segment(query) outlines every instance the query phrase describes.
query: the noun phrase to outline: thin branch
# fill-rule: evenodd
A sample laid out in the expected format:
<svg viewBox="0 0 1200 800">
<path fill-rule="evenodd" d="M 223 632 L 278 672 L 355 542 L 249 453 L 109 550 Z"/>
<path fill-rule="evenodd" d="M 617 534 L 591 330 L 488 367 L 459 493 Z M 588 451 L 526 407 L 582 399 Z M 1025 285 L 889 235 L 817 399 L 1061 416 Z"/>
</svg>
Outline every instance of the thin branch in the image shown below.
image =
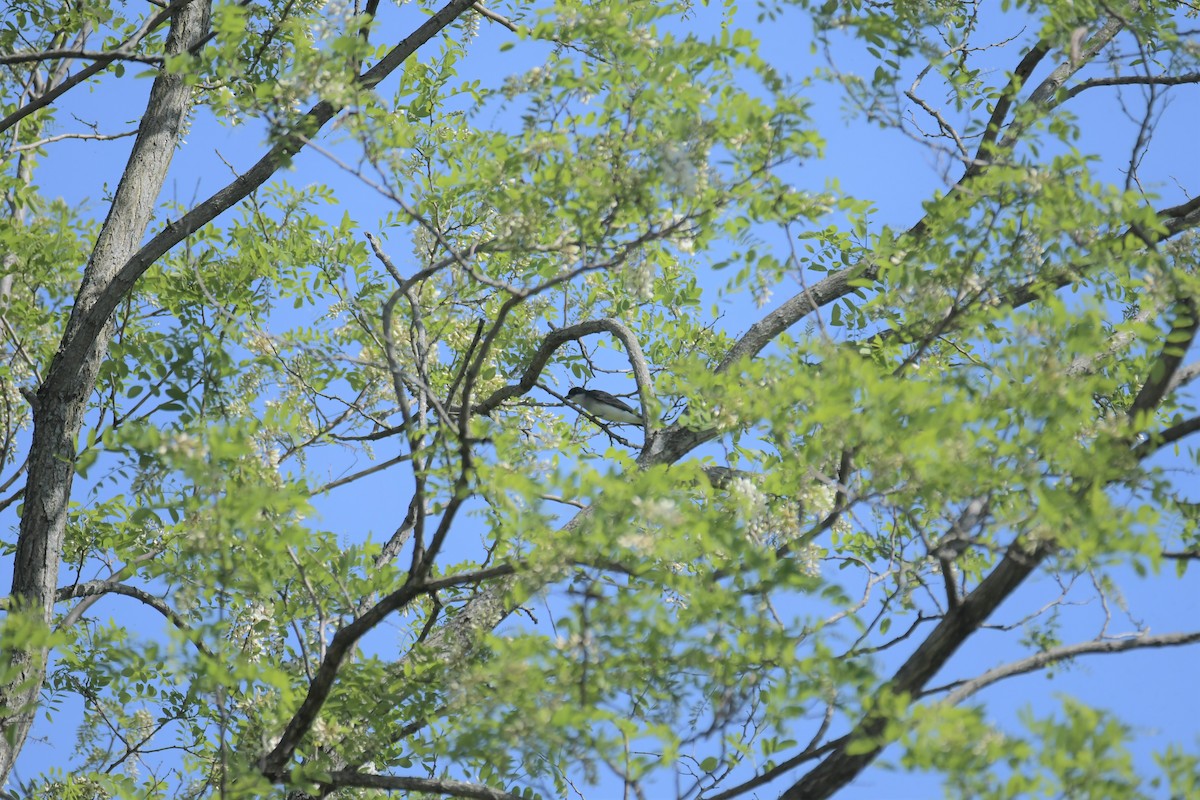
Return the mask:
<svg viewBox="0 0 1200 800">
<path fill-rule="evenodd" d="M 409 460 L 412 456 L 407 453 L 402 453 L 393 458 L 379 463 L 360 471 L 329 482 L 317 488 L 310 491 L 309 496 L 314 496 L 326 493 L 331 490 L 384 470 L 399 463 Z"/>
<path fill-rule="evenodd" d="M 14 347 L 14 352 L 30 369 L 39 386 L 42 379 L 40 370 L 26 350 L 18 335 L 9 322 L 6 315 L 0 313 L 0 323 Z M 34 400 L 27 397 L 33 407 L 37 395 L 31 393 Z"/>
<path fill-rule="evenodd" d="M 133 54 L 131 50 L 147 36 L 169 19 L 173 14 L 193 0 L 174 0 L 171 4 L 149 19 L 136 31 L 106 57 L 97 60 L 82 70 L 25 105 L 18 108 L 0 121 L 0 133 L 36 111 L 48 106 L 72 88 L 93 76 L 108 66 L 114 59 Z"/>
<path fill-rule="evenodd" d="M 1200 73 L 1194 72 L 1176 76 L 1165 75 L 1157 76 L 1127 76 L 1087 79 L 1073 86 L 1066 92 L 1064 100 L 1069 100 L 1087 89 L 1106 86 L 1136 85 L 1155 86 L 1170 86 L 1200 83 Z"/>
<path fill-rule="evenodd" d="M 971 163 L 970 155 L 958 132 L 942 114 L 915 93 L 916 83 L 914 80 L 914 85 L 903 94 L 933 118 L 942 132 L 952 138 L 962 161 L 969 168 Z"/>
<path fill-rule="evenodd" d="M 511 574 L 512 567 L 500 566 L 484 570 L 451 576 L 426 583 L 411 580 L 385 597 L 360 616 L 336 632 L 299 708 L 289 721 L 275 747 L 263 757 L 260 766 L 261 772 L 271 780 L 282 780 L 296 748 L 313 723 L 332 690 L 343 662 L 360 639 L 380 624 L 391 614 L 406 607 L 418 597 L 444 588 L 477 582 L 485 577 Z"/>
<path fill-rule="evenodd" d="M 51 136 L 34 142 L 8 148 L 10 153 L 36 149 L 55 142 L 72 139 L 79 140 L 86 140 L 109 141 L 136 135 L 139 129 L 134 129 L 120 133 L 110 134 L 68 133 Z"/>
<path fill-rule="evenodd" d="M 798 766 L 821 756 L 828 752 L 845 744 L 849 741 L 850 736 L 842 736 L 818 747 L 810 746 L 796 755 L 757 776 L 729 789 L 705 798 L 705 800 L 730 800 L 758 787 L 768 783 Z"/>
<path fill-rule="evenodd" d="M 1200 642 L 1200 632 L 1166 634 L 1154 636 L 1147 635 L 1124 639 L 1102 639 L 1058 647 L 989 670 L 976 678 L 922 692 L 921 697 L 953 689 L 941 702 L 947 705 L 955 705 L 986 687 L 1006 678 L 1035 671 L 1059 662 L 1070 660 L 1080 655 L 1121 652 L 1138 649 L 1181 646 Z"/>
<path fill-rule="evenodd" d="M 471 8 L 483 17 L 506 28 L 513 33 L 519 33 L 521 28 L 507 18 L 485 7 L 482 2 L 476 2 Z"/>
<path fill-rule="evenodd" d="M 607 332 L 620 339 L 625 346 L 642 398 L 644 416 L 649 403 L 654 397 L 648 366 L 637 338 L 629 328 L 619 321 L 607 318 L 586 321 L 554 330 L 547 334 L 526 367 L 517 383 L 500 388 L 471 409 L 474 414 L 486 415 L 509 399 L 523 395 L 532 389 L 555 351 L 564 344 L 598 333 Z"/>
<path fill-rule="evenodd" d="M 60 602 L 71 599 L 102 596 L 112 594 L 133 598 L 156 610 L 178 629 L 186 634 L 188 638 L 203 654 L 213 655 L 199 639 L 186 621 L 162 599 L 142 589 L 112 580 L 95 580 L 57 589 L 56 600 Z M 60 627 L 68 627 L 76 622 L 77 616 L 69 613 L 64 619 Z M 6 606 L 8 601 L 3 601 L 0 605 Z"/>
<path fill-rule="evenodd" d="M 488 787 L 484 785 L 449 779 L 435 779 L 380 775 L 350 771 L 334 771 L 329 774 L 329 780 L 325 785 L 331 788 L 370 788 L 394 791 L 417 792 L 425 794 L 437 794 L 452 797 L 470 798 L 472 800 L 524 800 L 521 796 Z"/>
<path fill-rule="evenodd" d="M 21 64 L 56 59 L 72 59 L 101 60 L 106 64 L 115 61 L 130 61 L 144 63 L 158 66 L 166 62 L 163 56 L 150 56 L 127 53 L 123 47 L 113 51 L 92 51 L 73 49 L 54 49 L 36 52 L 28 52 L 0 55 L 0 65 Z"/>
</svg>

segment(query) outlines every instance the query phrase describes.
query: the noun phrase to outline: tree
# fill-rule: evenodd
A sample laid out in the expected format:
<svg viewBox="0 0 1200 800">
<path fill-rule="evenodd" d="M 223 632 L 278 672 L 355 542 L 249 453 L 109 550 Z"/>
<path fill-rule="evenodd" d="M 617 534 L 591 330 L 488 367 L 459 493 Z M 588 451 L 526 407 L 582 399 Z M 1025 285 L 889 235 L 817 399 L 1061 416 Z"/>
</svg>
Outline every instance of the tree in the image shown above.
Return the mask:
<svg viewBox="0 0 1200 800">
<path fill-rule="evenodd" d="M 1196 238 L 1200 209 L 1177 149 L 1151 170 L 1178 117 L 1165 101 L 1200 81 L 1186 3 L 1016 4 L 1008 11 L 954 3 L 765 4 L 756 12 L 647 2 L 413 6 L 177 1 L 142 8 L 15 3 L 4 20 L 3 170 L 4 510 L 18 515 L 0 661 L 0 774 L 27 797 L 587 796 L 778 797 L 830 798 L 890 749 L 906 768 L 937 771 L 954 796 L 1009 797 L 1037 791 L 1110 798 L 1196 792 L 1200 763 L 1184 742 L 1157 755 L 1158 775 L 1134 768 L 1122 721 L 1076 700 L 1027 710 L 1021 732 L 994 721 L 989 686 L 1086 655 L 1195 644 L 1200 630 L 1154 632 L 1129 609 L 1126 636 L 1071 615 L 1081 591 L 1114 605 L 1135 572 L 1186 599 L 1186 564 L 1200 556 L 1193 494 L 1197 307 Z M 937 159 L 944 182 L 903 225 L 832 183 L 817 191 L 805 174 L 823 155 L 821 87 L 836 87 L 854 115 Z M 73 138 L 114 149 L 133 141 L 114 191 L 98 186 L 104 222 L 45 193 L 36 180 Z M 213 170 L 212 147 L 189 142 L 189 127 L 215 121 L 262 154 L 206 200 L 164 201 L 163 188 L 178 170 Z M 69 765 L 18 772 L 35 720 L 82 708 Z M 613 427 L 565 403 L 567 387 L 594 381 L 640 405 L 646 426 Z M 153 79 L 135 132 L 71 116 L 83 86 L 124 99 Z M 771 25 L 807 31 L 824 65 L 808 76 L 765 55 Z M 347 494 L 365 485 L 390 532 L 374 535 Z M 989 653 L 992 666 L 964 674 L 946 666 L 963 647 Z M 995 612 L 1012 597 L 1040 609 L 1015 623 Z M 1105 114 L 1128 114 L 1128 136 Z"/>
</svg>

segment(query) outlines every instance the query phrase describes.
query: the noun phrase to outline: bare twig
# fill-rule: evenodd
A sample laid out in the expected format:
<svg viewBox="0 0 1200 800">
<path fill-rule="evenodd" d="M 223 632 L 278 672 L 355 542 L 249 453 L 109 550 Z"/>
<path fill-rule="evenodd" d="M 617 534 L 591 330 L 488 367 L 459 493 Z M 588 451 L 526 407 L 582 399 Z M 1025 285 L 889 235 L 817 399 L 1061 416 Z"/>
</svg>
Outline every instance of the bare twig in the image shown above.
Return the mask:
<svg viewBox="0 0 1200 800">
<path fill-rule="evenodd" d="M 80 140 L 109 141 L 136 135 L 139 129 L 135 129 L 114 134 L 102 134 L 72 133 L 60 134 L 44 138 L 34 142 L 10 147 L 8 152 L 17 152 L 36 149 L 52 143 L 67 140 Z"/>
</svg>

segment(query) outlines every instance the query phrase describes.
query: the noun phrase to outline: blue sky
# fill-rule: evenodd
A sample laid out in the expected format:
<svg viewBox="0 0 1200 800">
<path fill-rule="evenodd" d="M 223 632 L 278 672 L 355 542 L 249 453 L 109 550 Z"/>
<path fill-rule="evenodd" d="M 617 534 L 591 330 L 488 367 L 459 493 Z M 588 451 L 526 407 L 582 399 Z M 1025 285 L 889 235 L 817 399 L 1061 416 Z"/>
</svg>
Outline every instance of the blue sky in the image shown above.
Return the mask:
<svg viewBox="0 0 1200 800">
<path fill-rule="evenodd" d="M 1046 714 L 1055 693 L 1064 692 L 1116 712 L 1136 728 L 1140 761 L 1146 765 L 1146 750 L 1170 740 L 1194 746 L 1200 702 L 1194 693 L 1195 649 L 1084 658 L 1051 682 L 1038 673 L 1003 682 L 979 695 L 996 721 L 1016 726 L 1016 711 L 1028 704 Z M 825 160 L 808 162 L 795 174 L 799 188 L 816 189 L 835 179 L 847 194 L 875 202 L 877 224 L 905 228 L 920 216 L 920 204 L 944 184 L 945 161 L 911 139 L 846 116 L 838 89 L 818 82 L 806 90 L 827 143 Z M 244 169 L 263 152 L 261 130 L 251 126 L 227 129 L 201 116 L 193 125 L 161 199 L 188 203 L 209 195 L 232 177 L 223 161 Z M 43 192 L 104 215 L 101 184 L 115 185 L 128 148 L 125 142 L 100 144 L 68 141 L 53 145 L 36 178 Z M 1194 95 L 1183 89 L 1167 111 L 1161 133 L 1142 166 L 1151 188 L 1163 196 L 1160 207 L 1185 199 L 1175 181 L 1186 187 L 1200 186 L 1200 161 L 1185 156 L 1200 122 Z M 387 536 L 397 521 L 396 510 L 376 501 L 393 488 L 395 477 L 380 475 L 362 480 L 315 502 L 326 520 L 336 520 L 339 530 L 372 532 L 376 540 Z M 1200 596 L 1200 583 L 1195 570 L 1165 597 L 1156 579 L 1121 574 L 1121 585 L 1132 609 L 1159 633 L 1194 627 L 1194 606 L 1179 599 Z M 140 113 L 150 81 L 106 81 L 93 91 L 71 92 L 59 118 L 63 129 L 72 129 L 67 110 L 112 131 L 132 127 Z M 380 198 L 316 153 L 302 153 L 278 180 L 327 183 L 337 189 L 342 207 L 328 209 L 331 220 L 345 211 L 368 227 L 380 214 Z M 800 77 L 825 62 L 811 53 L 798 16 L 792 21 L 755 25 L 748 9 L 742 23 L 755 27 L 770 61 Z M 494 81 L 537 62 L 521 45 L 506 54 L 499 49 L 511 34 L 487 23 L 460 67 L 463 75 Z M 1108 93 L 1080 97 L 1079 116 L 1105 120 L 1085 127 L 1078 146 L 1084 151 L 1117 151 L 1129 141 L 1135 123 L 1124 119 Z M 848 800 L 938 796 L 937 778 L 873 768 L 838 797 Z M 985 631 L 974 638 L 933 683 L 973 674 L 1019 655 L 1008 646 L 993 648 Z M 24 776 L 60 764 L 67 740 L 54 741 L 61 727 L 39 723 L 33 732 L 54 742 L 52 747 L 30 742 L 18 773 Z M 1041 577 L 999 610 L 996 622 L 1018 619 L 1044 600 L 1051 578 Z M 1091 638 L 1102 611 L 1094 604 L 1074 610 L 1063 639 Z M 729 300 L 726 326 L 736 335 L 740 322 L 760 313 L 747 296 L 742 307 Z M 851 71 L 866 66 L 860 54 L 848 48 L 838 55 L 840 67 Z M 124 615 L 131 612 L 127 600 L 103 600 L 98 612 Z M 1098 166 L 1100 177 L 1120 183 L 1119 159 Z M 993 56 L 999 70 L 1017 58 L 1015 49 L 1002 49 Z M 727 276 L 704 272 L 705 289 L 715 293 Z M 331 476 L 368 466 L 333 462 Z M 1018 35 L 1022 26 L 1006 21 L 1001 35 Z M 791 287 L 776 288 L 775 303 L 789 295 Z M 899 651 L 882 658 L 884 665 L 907 654 Z M 16 527 L 12 508 L 0 523 Z M 618 382 L 604 382 L 604 388 L 627 392 Z M 394 236 L 391 246 L 404 251 L 408 245 Z M 388 10 L 398 20 L 410 10 Z"/>
</svg>

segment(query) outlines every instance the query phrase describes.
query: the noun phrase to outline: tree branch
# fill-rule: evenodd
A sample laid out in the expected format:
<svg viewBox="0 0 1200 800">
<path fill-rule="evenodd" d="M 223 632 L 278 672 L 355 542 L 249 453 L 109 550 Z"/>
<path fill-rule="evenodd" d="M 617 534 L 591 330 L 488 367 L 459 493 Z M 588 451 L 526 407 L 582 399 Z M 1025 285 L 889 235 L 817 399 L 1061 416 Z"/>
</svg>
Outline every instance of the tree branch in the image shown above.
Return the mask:
<svg viewBox="0 0 1200 800">
<path fill-rule="evenodd" d="M 1128 412 L 1130 417 L 1136 422 L 1138 416 L 1148 413 L 1157 407 L 1166 394 L 1174 376 L 1200 327 L 1200 317 L 1197 313 L 1196 303 L 1190 298 L 1185 298 L 1176 304 L 1176 316 L 1158 357 L 1151 366 L 1150 373 L 1134 400 Z"/>
<path fill-rule="evenodd" d="M 1143 458 L 1167 445 L 1180 440 L 1193 433 L 1200 431 L 1200 415 L 1183 421 L 1154 434 L 1149 434 L 1146 439 L 1138 443 L 1134 450 L 1135 456 Z"/>
<path fill-rule="evenodd" d="M 16 146 L 9 148 L 9 152 L 17 152 L 36 149 L 55 142 L 66 140 L 88 140 L 109 141 L 136 135 L 139 131 L 135 130 L 112 134 L 67 133 L 50 136 L 31 143 Z"/>
<path fill-rule="evenodd" d="M 380 775 L 344 770 L 331 772 L 326 786 L 330 788 L 370 788 L 394 791 L 416 792 L 426 794 L 437 794 L 453 797 L 469 798 L 473 800 L 524 800 L 520 796 L 479 784 L 449 779 L 435 779 Z"/>
<path fill-rule="evenodd" d="M 985 128 L 985 132 L 977 149 L 971 165 L 967 170 L 967 174 L 974 174 L 982 170 L 987 161 L 990 151 L 995 144 L 1017 96 L 1034 70 L 1050 51 L 1050 43 L 1043 39 L 1038 41 L 1025 55 L 1014 70 L 1007 84 L 1001 93 Z"/>
<path fill-rule="evenodd" d="M 209 649 L 197 638 L 188 623 L 162 599 L 142 589 L 112 580 L 96 580 L 57 589 L 56 600 L 60 602 L 71 599 L 89 597 L 96 597 L 108 594 L 120 595 L 135 599 L 159 612 L 163 616 L 176 628 L 188 635 L 188 639 L 205 655 L 213 655 Z M 73 613 L 67 615 L 60 624 L 61 628 L 71 627 L 77 620 L 77 616 Z"/>
<path fill-rule="evenodd" d="M 21 517 L 12 577 L 12 602 L 48 625 L 53 609 L 77 449 L 76 441 L 111 333 L 108 314 L 101 318 L 83 341 L 71 334 L 85 308 L 90 294 L 103 285 L 143 237 L 174 154 L 192 94 L 182 75 L 160 71 L 152 84 L 143 121 L 86 268 L 62 344 L 38 390 L 29 460 L 25 510 Z M 46 650 L 12 643 L 0 655 L 8 679 L 0 689 L 0 730 L 0 784 L 7 780 L 28 733 L 44 679 Z M 209 0 L 178 1 L 172 4 L 171 26 L 164 50 L 169 54 L 182 53 L 206 35 L 209 27 Z M 72 358 L 65 357 L 65 349 L 74 342 L 79 348 Z M 143 35 L 150 31 L 150 21 L 142 29 Z"/>
<path fill-rule="evenodd" d="M 893 676 L 888 685 L 895 694 L 916 694 L 1006 598 L 1028 577 L 1052 550 L 1050 545 L 1043 543 L 1028 551 L 1017 545 L 1010 547 L 1006 555 L 985 579 L 956 606 L 948 611 L 933 630 Z M 829 797 L 861 772 L 878 754 L 880 748 L 876 746 L 867 751 L 850 754 L 845 746 L 839 746 L 823 761 L 784 792 L 780 800 L 822 800 Z M 882 732 L 887 721 L 878 717 L 869 717 L 859 724 L 846 742 L 876 739 Z"/>
<path fill-rule="evenodd" d="M 156 65 L 162 65 L 166 60 L 161 56 L 147 56 L 123 52 L 123 47 L 113 51 L 91 51 L 75 49 L 52 49 L 38 52 L 16 53 L 5 55 L 0 55 L 0 65 L 9 65 L 27 63 L 55 59 L 70 59 L 103 60 L 106 64 L 115 61 L 130 61 Z"/>
<path fill-rule="evenodd" d="M 75 86 L 96 74 L 105 68 L 114 60 L 123 56 L 131 55 L 131 50 L 147 36 L 169 19 L 180 9 L 189 4 L 193 0 L 174 0 L 171 4 L 149 19 L 117 48 L 109 52 L 106 57 L 100 58 L 70 78 L 65 80 L 27 104 L 16 109 L 0 122 L 0 133 L 36 111 L 46 107 Z"/>
<path fill-rule="evenodd" d="M 51 613 L 74 467 L 75 439 L 81 427 L 86 399 L 90 394 L 106 350 L 113 311 L 141 275 L 167 251 L 261 185 L 303 145 L 303 137 L 287 136 L 250 169 L 133 252 L 142 240 L 171 159 L 192 93 L 181 75 L 160 71 L 154 82 L 143 123 L 87 268 L 59 349 L 38 392 L 25 513 L 22 517 L 13 580 L 13 596 L 47 621 Z M 45 653 L 11 646 L 4 654 L 11 681 L 0 689 L 0 708 L 7 709 L 0 723 L 0 784 L 6 779 L 28 732 L 44 675 Z M 451 0 L 356 81 L 362 89 L 371 89 L 471 5 L 473 0 Z M 173 18 L 165 52 L 184 53 L 208 34 L 208 0 L 176 0 L 138 32 L 144 37 L 158 20 Z M 321 101 L 301 120 L 300 133 L 310 134 L 334 116 L 335 106 Z M 29 105 L 0 122 L 1 129 L 37 109 Z M 271 766 L 278 773 L 291 752 L 281 745 Z M 339 642 L 342 657 L 358 636 L 352 631 Z M 40 98 L 40 108 L 61 95 L 61 91 Z M 312 722 L 300 717 L 304 729 Z"/>
<path fill-rule="evenodd" d="M 596 333 L 607 332 L 620 339 L 624 345 L 642 397 L 644 415 L 648 400 L 652 400 L 654 396 L 649 370 L 639 342 L 630 328 L 619 321 L 605 318 L 587 321 L 556 329 L 546 335 L 516 384 L 511 384 L 498 389 L 481 402 L 472 406 L 472 413 L 486 415 L 508 400 L 525 394 L 534 387 L 544 368 L 558 348 L 567 343 Z"/>
<path fill-rule="evenodd" d="M 1056 547 L 1054 539 L 1044 538 L 1028 549 L 1019 541 L 1010 546 L 1004 558 L 960 604 L 950 609 L 931 633 L 897 671 L 887 685 L 896 694 L 918 695 L 927 683 L 1003 601 L 1012 594 Z M 822 800 L 831 796 L 868 766 L 883 748 L 877 742 L 888 720 L 877 716 L 866 716 L 852 733 L 851 741 L 873 743 L 869 750 L 850 753 L 846 747 L 839 747 L 826 759 L 782 794 L 780 800 Z M 1139 391 L 1126 417 L 1133 423 L 1160 402 L 1174 372 L 1196 332 L 1198 324 L 1192 299 L 1187 298 L 1177 303 L 1177 318 L 1155 367 Z"/>
<path fill-rule="evenodd" d="M 1169 86 L 1200 83 L 1200 73 L 1194 72 L 1176 76 L 1165 75 L 1155 76 L 1127 76 L 1087 79 L 1073 86 L 1066 92 L 1064 100 L 1069 100 L 1087 89 L 1106 86 L 1134 85 Z"/>
<path fill-rule="evenodd" d="M 304 138 L 324 126 L 341 109 L 326 100 L 313 106 L 294 127 L 304 135 L 285 136 L 248 170 L 177 220 L 169 224 L 129 258 L 113 278 L 82 309 L 76 305 L 80 318 L 69 340 L 64 343 L 59 355 L 65 367 L 79 363 L 95 336 L 106 322 L 119 302 L 132 288 L 137 279 L 165 253 L 265 183 L 278 169 L 303 148 Z M 422 46 L 469 8 L 473 0 L 451 0 L 442 8 L 433 14 L 411 34 L 391 49 L 381 61 L 358 77 L 357 84 L 361 89 L 372 89 Z"/>
<path fill-rule="evenodd" d="M 405 607 L 418 597 L 444 588 L 476 582 L 485 578 L 511 574 L 511 568 L 502 565 L 493 568 L 450 576 L 426 583 L 412 580 L 382 599 L 373 607 L 335 633 L 301 704 L 289 722 L 275 747 L 261 759 L 260 768 L 263 774 L 273 781 L 281 781 L 286 773 L 286 767 L 303 737 L 308 731 L 332 690 L 342 664 L 360 638 L 380 624 L 390 614 Z"/>
<path fill-rule="evenodd" d="M 988 670 L 976 678 L 923 692 L 922 697 L 953 689 L 941 702 L 947 705 L 956 705 L 986 687 L 1003 679 L 1035 671 L 1059 662 L 1073 659 L 1081 655 L 1123 652 L 1137 649 L 1181 646 L 1200 642 L 1200 632 L 1144 635 L 1126 639 L 1102 639 L 1058 647 Z"/>
<path fill-rule="evenodd" d="M 726 372 L 743 358 L 752 358 L 781 333 L 817 309 L 837 300 L 858 288 L 856 281 L 873 281 L 878 273 L 878 266 L 867 261 L 829 275 L 811 287 L 796 294 L 751 327 L 730 349 L 715 370 L 717 374 Z M 990 120 L 988 130 L 971 165 L 946 196 L 952 196 L 985 170 L 988 161 L 986 149 L 992 145 L 1019 87 L 1046 54 L 1045 43 L 1039 42 L 1019 63 Z M 1083 62 L 1073 66 L 1065 62 L 1040 84 L 1022 105 L 1043 105 L 1050 101 L 1058 85 L 1082 66 Z M 1120 21 L 1110 21 L 1088 41 L 1085 53 L 1089 59 L 1113 38 L 1120 28 Z M 905 236 L 919 240 L 926 231 L 926 218 L 922 218 L 907 231 Z M 1168 217 L 1176 217 L 1181 206 L 1161 212 Z M 1009 133 L 1001 147 L 1010 146 L 1016 133 Z"/>
</svg>

